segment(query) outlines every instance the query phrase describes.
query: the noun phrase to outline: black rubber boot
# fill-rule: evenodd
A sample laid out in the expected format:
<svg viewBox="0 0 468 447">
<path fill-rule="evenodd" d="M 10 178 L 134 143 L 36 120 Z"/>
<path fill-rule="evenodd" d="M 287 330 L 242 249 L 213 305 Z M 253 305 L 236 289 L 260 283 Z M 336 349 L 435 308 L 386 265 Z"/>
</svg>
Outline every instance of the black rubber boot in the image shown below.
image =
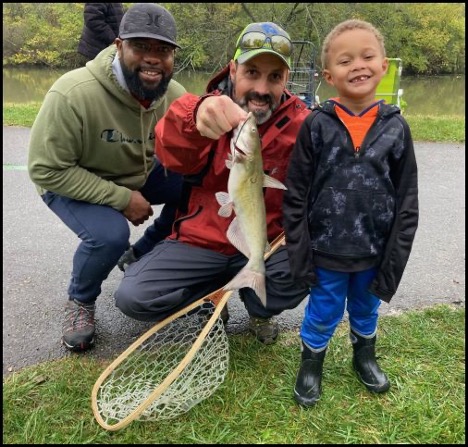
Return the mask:
<svg viewBox="0 0 468 447">
<path fill-rule="evenodd" d="M 326 352 L 326 348 L 317 353 L 312 351 L 303 341 L 302 343 L 302 361 L 296 380 L 294 391 L 294 398 L 299 404 L 308 407 L 313 406 L 320 398 L 322 389 L 321 385 L 323 368 L 323 364 Z"/>
<path fill-rule="evenodd" d="M 376 393 L 382 393 L 387 391 L 390 387 L 390 383 L 386 375 L 380 368 L 376 361 L 375 350 L 376 337 L 375 335 L 371 338 L 366 338 L 359 335 L 351 329 L 350 337 L 353 348 L 353 367 L 359 379 L 366 387 L 370 391 Z"/>
</svg>

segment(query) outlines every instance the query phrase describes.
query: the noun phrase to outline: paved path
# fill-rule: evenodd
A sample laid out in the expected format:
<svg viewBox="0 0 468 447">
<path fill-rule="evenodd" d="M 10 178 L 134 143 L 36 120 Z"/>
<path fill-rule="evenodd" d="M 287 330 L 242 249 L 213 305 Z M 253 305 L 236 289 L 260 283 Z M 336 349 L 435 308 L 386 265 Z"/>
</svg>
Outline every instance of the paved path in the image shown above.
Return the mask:
<svg viewBox="0 0 468 447">
<path fill-rule="evenodd" d="M 71 355 L 60 345 L 62 317 L 73 254 L 79 240 L 41 201 L 29 179 L 26 169 L 29 128 L 3 127 L 3 375 L 26 366 Z M 416 143 L 416 154 L 419 168 L 420 222 L 412 254 L 398 292 L 390 304 L 382 303 L 381 315 L 443 303 L 465 305 L 465 144 Z M 135 321 L 123 315 L 113 304 L 113 294 L 123 274 L 116 267 L 103 285 L 102 293 L 97 302 L 97 346 L 85 355 L 113 359 L 152 325 Z M 228 334 L 246 331 L 248 316 L 238 297 L 233 295 L 229 303 L 231 316 L 227 328 Z M 279 318 L 281 328 L 299 328 L 306 300 L 296 309 L 284 312 Z M 132 243 L 142 234 L 143 228 L 132 229 Z"/>
</svg>

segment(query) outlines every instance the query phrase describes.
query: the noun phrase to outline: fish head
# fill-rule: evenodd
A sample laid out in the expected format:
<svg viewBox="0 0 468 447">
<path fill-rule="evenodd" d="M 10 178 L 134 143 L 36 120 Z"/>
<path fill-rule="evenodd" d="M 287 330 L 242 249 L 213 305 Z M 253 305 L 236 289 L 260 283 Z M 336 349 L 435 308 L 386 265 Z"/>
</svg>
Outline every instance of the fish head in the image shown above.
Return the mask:
<svg viewBox="0 0 468 447">
<path fill-rule="evenodd" d="M 239 157 L 245 157 L 252 158 L 256 152 L 260 151 L 260 138 L 256 122 L 256 119 L 252 112 L 249 112 L 245 121 L 241 122 L 234 131 L 231 141 L 231 153 L 233 160 L 239 159 Z"/>
</svg>

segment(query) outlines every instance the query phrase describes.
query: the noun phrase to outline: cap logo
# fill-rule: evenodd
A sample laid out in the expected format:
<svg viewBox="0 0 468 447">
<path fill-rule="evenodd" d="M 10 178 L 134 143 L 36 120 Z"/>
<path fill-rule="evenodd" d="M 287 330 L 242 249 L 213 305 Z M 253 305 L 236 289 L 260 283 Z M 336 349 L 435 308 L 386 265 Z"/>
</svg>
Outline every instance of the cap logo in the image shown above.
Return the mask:
<svg viewBox="0 0 468 447">
<path fill-rule="evenodd" d="M 154 14 L 148 13 L 149 21 L 147 24 L 148 25 L 153 25 L 159 28 L 159 20 L 161 16 L 158 14 Z"/>
<path fill-rule="evenodd" d="M 268 34 L 274 34 L 278 33 L 279 30 L 278 29 L 274 24 L 267 23 L 263 23 L 261 26 L 262 29 Z"/>
</svg>

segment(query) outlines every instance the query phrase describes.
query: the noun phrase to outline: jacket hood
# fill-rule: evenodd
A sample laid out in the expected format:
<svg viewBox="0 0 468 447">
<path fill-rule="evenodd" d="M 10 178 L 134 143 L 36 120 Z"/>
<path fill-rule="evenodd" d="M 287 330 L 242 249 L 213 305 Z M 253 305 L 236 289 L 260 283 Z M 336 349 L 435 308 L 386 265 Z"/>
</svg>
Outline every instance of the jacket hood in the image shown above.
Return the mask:
<svg viewBox="0 0 468 447">
<path fill-rule="evenodd" d="M 229 63 L 220 71 L 213 76 L 208 82 L 206 89 L 206 93 L 211 93 L 218 90 L 218 91 L 225 92 L 231 84 L 229 77 Z"/>
<path fill-rule="evenodd" d="M 400 109 L 398 106 L 391 104 L 386 104 L 383 100 L 379 102 L 379 106 L 378 115 L 381 117 L 387 117 L 396 113 L 401 113 Z M 336 114 L 334 110 L 335 105 L 335 101 L 331 100 L 326 100 L 314 108 L 321 111 L 326 113 L 335 115 Z"/>
</svg>

